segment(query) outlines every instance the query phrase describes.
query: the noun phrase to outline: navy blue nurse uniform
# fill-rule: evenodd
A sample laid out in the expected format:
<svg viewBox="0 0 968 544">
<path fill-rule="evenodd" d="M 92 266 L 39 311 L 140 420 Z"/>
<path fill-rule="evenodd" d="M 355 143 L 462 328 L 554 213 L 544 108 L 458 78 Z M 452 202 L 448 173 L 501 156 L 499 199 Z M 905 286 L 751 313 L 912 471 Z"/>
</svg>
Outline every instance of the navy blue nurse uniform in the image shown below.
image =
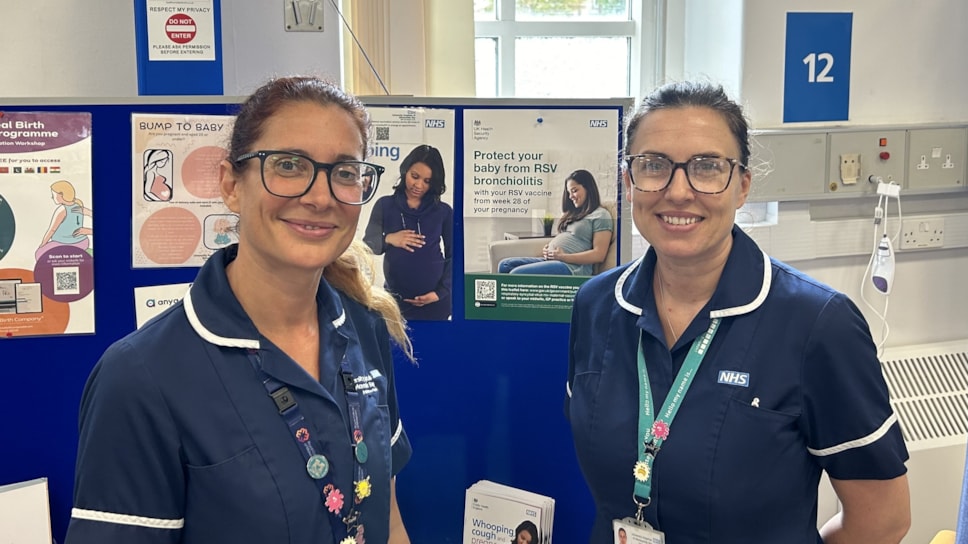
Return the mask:
<svg viewBox="0 0 968 544">
<path fill-rule="evenodd" d="M 720 327 L 655 460 L 650 505 L 643 511 L 648 522 L 665 533 L 668 544 L 717 543 L 816 544 L 822 542 L 817 530 L 817 489 L 822 470 L 837 479 L 891 479 L 904 474 L 907 454 L 865 318 L 848 297 L 764 254 L 746 234 L 734 226 L 733 245 L 715 293 L 669 352 L 651 289 L 656 258 L 652 249 L 641 259 L 588 280 L 576 295 L 572 320 L 566 406 L 579 463 L 596 505 L 591 543 L 612 543 L 611 519 L 635 515 L 633 467 L 637 457 L 639 403 L 636 352 L 640 336 L 656 410 L 663 403 L 694 339 L 705 332 L 712 318 L 722 318 Z"/>
<path fill-rule="evenodd" d="M 183 301 L 110 347 L 93 370 L 83 393 L 80 414 L 81 424 L 73 510 L 67 536 L 67 544 L 210 544 L 233 543 L 314 544 L 334 542 L 330 516 L 294 439 L 260 379 L 256 366 L 289 388 L 306 419 L 316 448 L 329 457 L 333 482 L 351 502 L 354 465 L 346 397 L 338 372 L 345 357 L 361 397 L 363 436 L 370 452 L 364 466 L 373 488 L 359 506 L 366 541 L 388 541 L 389 481 L 409 459 L 411 448 L 398 414 L 389 337 L 383 319 L 321 281 L 317 296 L 320 330 L 320 382 L 312 377 L 257 331 L 229 287 L 224 268 L 236 255 L 236 245 L 215 253 L 204 265 Z"/>
</svg>

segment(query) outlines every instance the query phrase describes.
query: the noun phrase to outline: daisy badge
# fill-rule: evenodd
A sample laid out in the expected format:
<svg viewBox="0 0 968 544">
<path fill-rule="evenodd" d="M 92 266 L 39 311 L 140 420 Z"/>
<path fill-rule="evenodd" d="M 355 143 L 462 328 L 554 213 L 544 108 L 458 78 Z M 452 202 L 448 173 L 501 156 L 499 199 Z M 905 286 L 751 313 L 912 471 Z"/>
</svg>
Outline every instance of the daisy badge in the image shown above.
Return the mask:
<svg viewBox="0 0 968 544">
<path fill-rule="evenodd" d="M 650 470 L 648 466 L 645 462 L 639 461 L 634 464 L 633 475 L 637 481 L 644 482 L 648 480 L 650 476 Z"/>
<path fill-rule="evenodd" d="M 361 501 L 367 497 L 370 496 L 372 488 L 370 481 L 370 477 L 368 476 L 362 480 L 355 483 L 355 493 L 357 498 L 357 502 Z"/>
<path fill-rule="evenodd" d="M 351 536 L 349 536 L 340 541 L 340 544 L 357 544 L 357 542 L 355 538 Z"/>
</svg>

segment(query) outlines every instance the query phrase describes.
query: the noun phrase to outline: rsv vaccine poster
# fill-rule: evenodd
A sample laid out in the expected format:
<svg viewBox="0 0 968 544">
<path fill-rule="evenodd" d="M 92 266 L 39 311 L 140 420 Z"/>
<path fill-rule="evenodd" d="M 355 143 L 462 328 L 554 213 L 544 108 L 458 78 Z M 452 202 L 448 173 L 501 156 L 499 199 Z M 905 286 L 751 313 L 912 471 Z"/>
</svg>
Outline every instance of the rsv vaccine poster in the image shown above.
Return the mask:
<svg viewBox="0 0 968 544">
<path fill-rule="evenodd" d="M 618 228 L 617 207 L 620 190 L 618 163 L 621 122 L 618 111 L 607 109 L 529 110 L 469 109 L 464 111 L 464 213 L 465 319 L 567 322 L 576 289 L 598 270 L 617 264 L 602 262 L 593 266 L 512 268 L 509 263 L 538 263 L 568 258 L 559 256 L 569 248 L 591 247 L 593 230 L 607 224 L 611 215 L 611 244 L 616 243 Z M 580 208 L 593 200 L 585 220 L 595 220 L 594 227 L 558 229 L 570 203 Z M 573 201 L 566 182 L 571 178 L 580 178 L 584 182 L 582 196 Z M 545 259 L 547 247 L 557 247 L 559 258 Z"/>
</svg>

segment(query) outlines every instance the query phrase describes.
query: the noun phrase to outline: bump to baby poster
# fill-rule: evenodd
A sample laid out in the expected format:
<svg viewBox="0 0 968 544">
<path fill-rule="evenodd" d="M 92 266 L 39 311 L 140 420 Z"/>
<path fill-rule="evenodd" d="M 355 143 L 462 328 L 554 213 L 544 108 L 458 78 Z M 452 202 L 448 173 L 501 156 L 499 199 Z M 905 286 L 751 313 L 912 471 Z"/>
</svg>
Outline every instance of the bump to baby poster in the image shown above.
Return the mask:
<svg viewBox="0 0 968 544">
<path fill-rule="evenodd" d="M 0 337 L 18 337 L 69 334 L 88 334 L 94 332 L 94 248 L 91 147 L 91 114 L 75 112 L 0 112 Z"/>
<path fill-rule="evenodd" d="M 132 156 L 133 268 L 185 267 L 200 266 L 216 250 L 237 241 L 238 217 L 227 209 L 222 201 L 218 183 L 218 164 L 228 156 L 227 146 L 234 116 L 195 115 L 132 114 Z"/>
</svg>

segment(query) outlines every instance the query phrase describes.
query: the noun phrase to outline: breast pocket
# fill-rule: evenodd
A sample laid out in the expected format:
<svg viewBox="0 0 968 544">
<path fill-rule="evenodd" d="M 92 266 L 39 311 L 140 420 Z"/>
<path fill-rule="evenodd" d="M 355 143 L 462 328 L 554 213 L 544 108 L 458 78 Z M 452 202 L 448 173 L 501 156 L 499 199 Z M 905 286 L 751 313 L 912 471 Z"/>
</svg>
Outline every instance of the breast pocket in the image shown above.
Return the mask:
<svg viewBox="0 0 968 544">
<path fill-rule="evenodd" d="M 760 463 L 765 459 L 773 459 L 784 456 L 793 448 L 802 448 L 805 452 L 805 447 L 797 425 L 798 415 L 759 407 L 740 399 L 729 399 L 723 426 L 720 432 L 717 453 L 718 460 L 741 470 L 762 468 Z"/>
<path fill-rule="evenodd" d="M 811 460 L 798 424 L 799 415 L 758 407 L 736 398 L 728 400 L 724 421 L 719 433 L 713 466 L 714 520 L 713 526 L 720 529 L 748 527 L 753 523 L 763 523 L 762 512 L 772 512 L 775 518 L 799 511 L 801 507 L 795 503 L 803 500 L 805 489 L 810 485 L 810 478 L 805 477 L 811 469 Z M 730 508 L 723 505 L 743 504 L 743 508 Z"/>
<path fill-rule="evenodd" d="M 253 446 L 230 458 L 215 464 L 202 466 L 187 465 L 187 489 L 184 536 L 184 542 L 288 542 L 288 535 L 272 531 L 286 526 L 281 499 L 279 493 L 259 451 Z"/>
</svg>

